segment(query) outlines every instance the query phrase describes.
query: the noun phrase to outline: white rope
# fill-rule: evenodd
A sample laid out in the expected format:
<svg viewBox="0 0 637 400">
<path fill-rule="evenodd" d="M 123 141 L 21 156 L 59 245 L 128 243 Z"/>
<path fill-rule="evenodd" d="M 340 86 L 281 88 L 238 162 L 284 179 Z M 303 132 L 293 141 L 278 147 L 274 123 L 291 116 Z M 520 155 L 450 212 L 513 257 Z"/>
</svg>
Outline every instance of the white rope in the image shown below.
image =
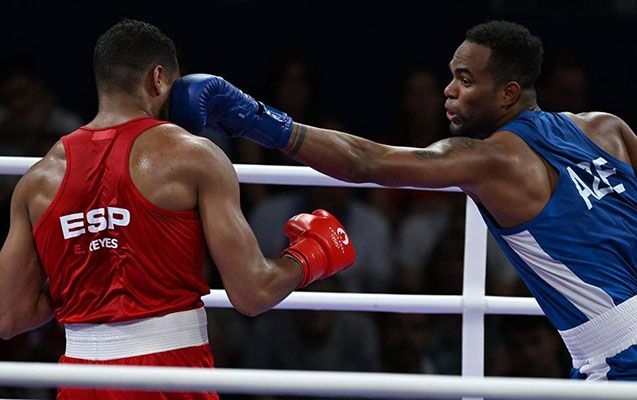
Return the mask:
<svg viewBox="0 0 637 400">
<path fill-rule="evenodd" d="M 463 312 L 463 296 L 457 295 L 407 295 L 385 294 L 349 293 L 325 292 L 306 292 L 301 291 L 292 293 L 273 309 L 306 310 L 354 311 L 377 312 L 418 313 L 443 314 L 458 314 Z M 523 298 L 492 296 L 485 296 L 483 303 L 477 302 L 471 307 L 481 307 L 486 314 L 515 315 L 544 315 L 535 298 Z M 205 307 L 224 308 L 232 308 L 226 292 L 222 290 L 211 290 L 211 294 L 203 297 Z"/>
<path fill-rule="evenodd" d="M 106 366 L 1 362 L 0 367 L 0 386 L 17 385 L 27 387 L 83 387 L 116 388 L 175 391 L 214 391 L 222 393 L 325 396 L 336 397 L 389 398 L 456 398 L 460 396 L 499 399 L 537 399 L 586 400 L 590 399 L 623 400 L 634 400 L 637 392 L 637 384 L 629 382 L 594 382 L 553 379 L 507 378 L 487 378 L 406 374 L 255 370 L 155 367 Z"/>
<path fill-rule="evenodd" d="M 37 157 L 18 157 L 0 156 L 0 174 L 9 175 L 21 175 L 25 173 L 30 167 L 41 159 Z"/>
<path fill-rule="evenodd" d="M 289 185 L 302 186 L 320 186 L 343 187 L 374 188 L 383 188 L 383 186 L 370 183 L 359 184 L 344 182 L 325 175 L 309 167 L 293 166 L 281 166 L 246 164 L 234 164 L 240 183 L 255 184 Z M 40 158 L 34 157 L 16 157 L 0 156 L 0 175 L 4 174 L 9 175 L 22 175 L 34 164 L 40 160 Z M 435 191 L 460 192 L 460 189 L 456 187 L 435 189 L 429 188 L 428 189 L 405 186 L 394 189 L 405 189 Z"/>
<path fill-rule="evenodd" d="M 387 187 L 371 183 L 361 183 L 361 184 L 345 182 L 338 180 L 323 174 L 309 167 L 291 166 L 255 165 L 251 164 L 234 164 L 235 169 L 241 183 L 267 184 L 286 185 L 319 186 L 344 187 L 371 188 L 387 188 Z M 445 188 L 425 188 L 406 186 L 393 188 L 396 189 L 402 189 L 451 192 L 462 192 L 459 188 L 455 187 Z"/>
</svg>

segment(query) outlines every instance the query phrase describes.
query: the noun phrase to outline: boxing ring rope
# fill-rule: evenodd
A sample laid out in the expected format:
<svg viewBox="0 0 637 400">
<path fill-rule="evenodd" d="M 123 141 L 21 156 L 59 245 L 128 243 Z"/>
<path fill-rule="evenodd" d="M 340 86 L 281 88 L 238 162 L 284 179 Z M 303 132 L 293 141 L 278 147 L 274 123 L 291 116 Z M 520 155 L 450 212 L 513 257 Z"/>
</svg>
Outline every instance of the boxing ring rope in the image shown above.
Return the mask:
<svg viewBox="0 0 637 400">
<path fill-rule="evenodd" d="M 354 187 L 361 188 L 385 188 L 382 186 L 371 183 L 356 184 L 344 182 L 330 177 L 308 167 L 264 165 L 244 164 L 235 164 L 234 166 L 239 178 L 240 183 L 253 184 L 289 185 L 308 186 Z M 22 175 L 34 164 L 41 159 L 37 157 L 14 157 L 0 156 L 0 175 Z M 459 188 L 426 189 L 407 186 L 395 188 L 402 189 L 456 192 L 460 192 Z"/>
<path fill-rule="evenodd" d="M 422 398 L 431 396 L 448 398 L 462 396 L 466 400 L 480 399 L 484 396 L 495 399 L 635 399 L 637 388 L 634 384 L 623 382 L 581 382 L 551 379 L 498 378 L 484 377 L 484 314 L 543 315 L 534 298 L 511 298 L 485 295 L 486 275 L 486 227 L 473 201 L 467 196 L 463 285 L 463 296 L 409 295 L 295 292 L 274 308 L 283 309 L 339 310 L 381 312 L 462 314 L 462 377 L 447 376 L 396 374 L 214 369 L 208 370 L 188 368 L 56 365 L 49 364 L 0 362 L 0 384 L 40 387 L 72 386 L 153 389 L 187 391 L 207 390 L 225 393 L 367 397 L 372 398 Z M 308 167 L 249 165 L 234 165 L 240 183 L 315 186 L 382 188 L 378 185 L 346 183 L 326 176 Z M 40 159 L 29 157 L 0 157 L 0 174 L 21 175 Z M 232 307 L 224 290 L 212 290 L 210 295 L 203 297 L 206 307 Z M 458 188 L 420 189 L 459 192 Z M 418 189 L 410 186 L 392 189 Z"/>
<path fill-rule="evenodd" d="M 18 384 L 31 387 L 79 386 L 88 387 L 175 391 L 215 391 L 223 393 L 266 395 L 306 395 L 332 397 L 383 398 L 418 399 L 425 395 L 440 398 L 451 398 L 459 396 L 487 396 L 491 399 L 558 399 L 563 400 L 578 399 L 635 400 L 635 385 L 627 382 L 586 382 L 555 379 L 456 377 L 452 376 L 376 373 L 259 370 L 244 369 L 152 367 L 64 365 L 14 362 L 2 362 L 0 366 L 0 384 Z"/>
<path fill-rule="evenodd" d="M 307 310 L 340 311 L 381 312 L 406 313 L 441 314 L 461 314 L 467 305 L 462 296 L 456 295 L 409 295 L 327 292 L 293 292 L 273 309 L 280 310 Z M 510 315 L 544 315 L 535 298 L 492 296 L 485 296 L 483 303 L 479 306 L 485 314 Z M 206 307 L 217 308 L 233 308 L 224 290 L 211 290 L 210 294 L 202 298 Z"/>
</svg>

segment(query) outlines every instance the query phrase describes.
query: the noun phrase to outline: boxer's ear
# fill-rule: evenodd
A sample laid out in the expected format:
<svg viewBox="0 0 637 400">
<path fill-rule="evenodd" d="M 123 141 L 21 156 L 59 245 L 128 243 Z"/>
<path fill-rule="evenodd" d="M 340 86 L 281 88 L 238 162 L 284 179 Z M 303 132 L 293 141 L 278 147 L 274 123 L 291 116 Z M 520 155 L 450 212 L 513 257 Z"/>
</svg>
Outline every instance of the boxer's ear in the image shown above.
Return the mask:
<svg viewBox="0 0 637 400">
<path fill-rule="evenodd" d="M 170 90 L 172 79 L 168 76 L 167 71 L 162 65 L 155 65 L 151 71 L 149 72 L 152 84 L 153 94 L 157 96 L 163 95 Z"/>
</svg>

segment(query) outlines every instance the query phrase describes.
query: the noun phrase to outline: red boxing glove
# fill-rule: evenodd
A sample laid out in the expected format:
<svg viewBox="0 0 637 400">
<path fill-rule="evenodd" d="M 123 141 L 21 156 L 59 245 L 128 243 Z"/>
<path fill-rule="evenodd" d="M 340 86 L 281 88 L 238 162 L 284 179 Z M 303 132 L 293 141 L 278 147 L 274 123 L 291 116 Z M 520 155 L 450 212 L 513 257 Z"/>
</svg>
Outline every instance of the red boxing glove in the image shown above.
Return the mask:
<svg viewBox="0 0 637 400">
<path fill-rule="evenodd" d="M 290 241 L 290 246 L 282 252 L 279 256 L 289 256 L 296 260 L 303 269 L 303 279 L 299 288 L 305 287 L 316 280 L 329 277 L 336 273 L 349 267 L 354 263 L 356 255 L 354 247 L 342 225 L 335 217 L 325 210 L 319 209 L 310 214 L 303 213 L 290 218 L 284 228 L 284 232 Z"/>
</svg>

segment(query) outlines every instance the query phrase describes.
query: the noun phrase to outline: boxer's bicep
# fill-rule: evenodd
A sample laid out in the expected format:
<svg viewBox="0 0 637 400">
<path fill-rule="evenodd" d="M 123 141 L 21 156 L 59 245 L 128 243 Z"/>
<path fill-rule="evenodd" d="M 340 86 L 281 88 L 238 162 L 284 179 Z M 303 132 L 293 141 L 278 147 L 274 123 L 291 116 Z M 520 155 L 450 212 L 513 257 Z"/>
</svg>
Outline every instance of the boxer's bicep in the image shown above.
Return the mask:
<svg viewBox="0 0 637 400">
<path fill-rule="evenodd" d="M 464 188 L 474 186 L 491 174 L 493 161 L 492 151 L 479 140 L 465 137 L 455 137 L 436 142 L 425 148 L 391 147 L 387 146 L 386 151 L 378 156 L 374 163 L 374 170 L 370 175 L 377 177 L 376 182 L 388 186 L 411 186 L 429 188 L 458 187 Z"/>
<path fill-rule="evenodd" d="M 265 264 L 265 259 L 261 251 L 254 233 L 245 218 L 241 209 L 239 185 L 236 173 L 231 163 L 219 149 L 213 149 L 201 159 L 201 176 L 198 187 L 198 206 L 202 225 L 209 252 L 217 268 L 229 297 L 234 306 L 240 311 L 246 306 L 250 296 L 259 285 L 258 279 Z"/>
</svg>

